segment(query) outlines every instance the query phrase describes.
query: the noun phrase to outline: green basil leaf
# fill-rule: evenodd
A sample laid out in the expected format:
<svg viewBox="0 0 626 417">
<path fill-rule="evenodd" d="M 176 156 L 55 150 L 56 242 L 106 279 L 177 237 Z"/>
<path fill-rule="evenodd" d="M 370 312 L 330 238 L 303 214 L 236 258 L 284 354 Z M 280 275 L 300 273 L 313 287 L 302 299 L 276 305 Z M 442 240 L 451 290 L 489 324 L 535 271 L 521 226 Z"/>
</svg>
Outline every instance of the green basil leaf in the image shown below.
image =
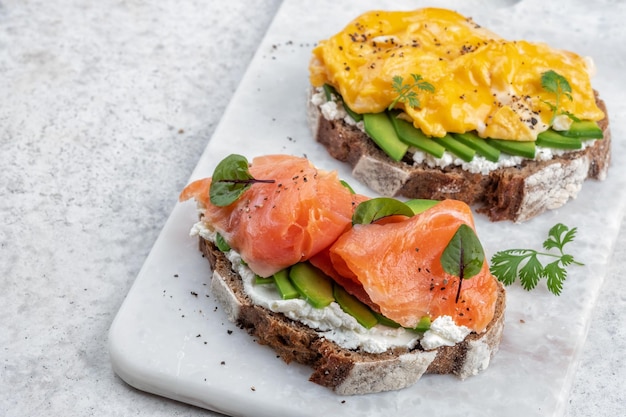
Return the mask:
<svg viewBox="0 0 626 417">
<path fill-rule="evenodd" d="M 211 203 L 221 207 L 230 205 L 240 197 L 251 185 L 253 178 L 249 172 L 247 159 L 243 156 L 235 154 L 231 154 L 220 162 L 215 169 L 212 178 L 209 194 Z"/>
<path fill-rule="evenodd" d="M 352 217 L 352 224 L 370 224 L 382 218 L 394 215 L 403 215 L 411 218 L 414 214 L 412 209 L 404 203 L 392 198 L 382 197 L 364 201 L 358 205 Z"/>
<path fill-rule="evenodd" d="M 466 279 L 468 279 L 479 273 L 484 263 L 484 251 L 480 242 L 473 229 L 466 224 L 462 224 L 457 230 L 446 247 L 440 259 L 441 265 L 446 273 Z"/>
</svg>

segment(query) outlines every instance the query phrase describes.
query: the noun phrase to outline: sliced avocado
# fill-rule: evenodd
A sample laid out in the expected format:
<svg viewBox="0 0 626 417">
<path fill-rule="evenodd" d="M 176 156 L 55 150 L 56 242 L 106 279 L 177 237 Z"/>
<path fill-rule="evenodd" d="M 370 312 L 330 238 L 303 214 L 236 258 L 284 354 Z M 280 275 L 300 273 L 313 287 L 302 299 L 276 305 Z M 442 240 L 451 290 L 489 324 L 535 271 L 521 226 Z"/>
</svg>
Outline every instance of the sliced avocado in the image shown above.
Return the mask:
<svg viewBox="0 0 626 417">
<path fill-rule="evenodd" d="M 342 310 L 356 319 L 359 324 L 368 329 L 369 329 L 378 324 L 378 320 L 370 308 L 348 292 L 342 287 L 334 283 L 333 288 L 333 294 L 335 299 L 342 309 Z"/>
<path fill-rule="evenodd" d="M 405 202 L 405 204 L 413 210 L 414 214 L 418 214 L 425 211 L 441 201 L 436 200 L 424 199 L 412 199 Z"/>
<path fill-rule="evenodd" d="M 550 129 L 539 134 L 536 141 L 536 145 L 548 148 L 565 149 L 578 149 L 582 148 L 582 141 L 577 137 L 570 137 L 564 136 L 558 132 L 551 129 Z"/>
<path fill-rule="evenodd" d="M 276 282 L 275 281 L 273 276 L 267 277 L 262 277 L 256 274 L 255 275 L 254 284 L 259 285 L 264 285 L 273 284 Z"/>
<path fill-rule="evenodd" d="M 409 145 L 400 140 L 386 112 L 379 113 L 372 113 L 364 114 L 363 117 L 364 127 L 366 132 L 383 151 L 391 158 L 396 161 L 400 161 L 405 154 Z"/>
<path fill-rule="evenodd" d="M 332 101 L 332 95 L 334 95 L 341 101 L 343 106 L 345 110 L 350 116 L 354 120 L 357 122 L 361 121 L 363 119 L 363 115 L 355 112 L 351 109 L 349 107 L 345 102 L 340 94 L 339 94 L 334 87 L 328 84 L 324 84 L 323 89 L 327 101 Z"/>
<path fill-rule="evenodd" d="M 340 180 L 341 185 L 345 187 L 349 190 L 351 194 L 355 194 L 355 192 L 353 188 L 347 182 L 343 180 Z"/>
<path fill-rule="evenodd" d="M 332 86 L 328 84 L 324 84 L 323 87 L 322 86 L 325 95 L 326 101 L 333 101 L 333 95 L 339 96 L 336 91 Z"/>
<path fill-rule="evenodd" d="M 289 278 L 289 274 L 288 269 L 284 269 L 279 271 L 272 276 L 273 279 L 281 297 L 283 300 L 290 299 L 299 298 L 300 294 L 292 283 Z"/>
<path fill-rule="evenodd" d="M 345 102 L 346 101 L 342 101 L 343 106 L 345 111 L 349 114 L 351 118 L 357 122 L 359 122 L 363 120 L 363 114 L 361 114 L 357 113 L 350 108 Z"/>
<path fill-rule="evenodd" d="M 332 280 L 321 271 L 310 264 L 306 262 L 301 262 L 291 267 L 289 271 L 289 279 L 301 296 L 315 308 L 324 308 L 334 301 Z"/>
<path fill-rule="evenodd" d="M 455 139 L 464 144 L 477 151 L 476 152 L 480 155 L 484 157 L 488 160 L 494 162 L 498 162 L 501 151 L 493 146 L 488 144 L 486 140 L 480 137 L 474 132 L 466 132 L 464 133 L 458 133 L 452 134 Z"/>
<path fill-rule="evenodd" d="M 584 139 L 603 139 L 603 134 L 602 130 L 595 121 L 574 121 L 567 131 L 558 132 L 562 135 L 568 137 L 574 137 Z"/>
<path fill-rule="evenodd" d="M 532 159 L 535 157 L 535 141 L 515 141 L 511 140 L 491 139 L 486 139 L 487 143 L 495 147 L 501 151 L 511 155 L 520 156 Z"/>
<path fill-rule="evenodd" d="M 441 158 L 445 151 L 445 147 L 437 143 L 427 136 L 419 129 L 409 122 L 398 118 L 396 114 L 392 113 L 389 113 L 389 117 L 394 127 L 399 138 L 404 142 L 432 155 L 437 158 Z"/>
<path fill-rule="evenodd" d="M 220 251 L 224 252 L 228 252 L 231 248 L 224 238 L 220 233 L 217 233 L 215 239 L 215 244 Z"/>
<path fill-rule="evenodd" d="M 431 321 L 430 317 L 428 316 L 423 316 L 418 323 L 415 328 L 411 329 L 417 332 L 423 333 L 430 329 Z"/>
<path fill-rule="evenodd" d="M 379 313 L 375 312 L 373 312 L 378 321 L 378 323 L 392 328 L 397 328 L 402 327 L 398 323 L 386 317 Z"/>
<path fill-rule="evenodd" d="M 470 147 L 456 140 L 451 134 L 446 134 L 444 137 L 438 138 L 433 137 L 432 140 L 445 147 L 449 151 L 466 162 L 470 162 L 473 158 L 477 151 Z"/>
</svg>

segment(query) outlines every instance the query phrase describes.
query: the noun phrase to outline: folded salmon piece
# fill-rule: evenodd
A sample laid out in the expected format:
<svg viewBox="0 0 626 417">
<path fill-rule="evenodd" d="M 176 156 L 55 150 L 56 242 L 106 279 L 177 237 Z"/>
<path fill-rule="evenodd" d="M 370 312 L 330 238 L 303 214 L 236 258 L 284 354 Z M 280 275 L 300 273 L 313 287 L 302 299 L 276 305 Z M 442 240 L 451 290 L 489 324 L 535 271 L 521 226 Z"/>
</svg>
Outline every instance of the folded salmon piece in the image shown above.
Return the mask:
<svg viewBox="0 0 626 417">
<path fill-rule="evenodd" d="M 428 316 L 432 319 L 446 315 L 451 317 L 457 325 L 463 325 L 479 333 L 483 331 L 494 316 L 498 287 L 496 280 L 489 271 L 488 262 L 484 262 L 480 273 L 463 281 L 458 301 L 459 277 L 444 272 L 440 259 L 443 252 L 460 225 L 465 224 L 474 229 L 474 220 L 468 204 L 453 200 L 444 200 L 421 214 L 391 222 L 356 225 L 341 236 L 329 249 L 329 257 L 334 271 L 328 275 L 339 275 L 353 287 L 355 282 L 361 283 L 362 290 L 353 290 L 352 293 L 390 319 L 406 327 L 415 327 L 422 317 Z M 367 298 L 361 298 L 364 291 Z"/>
<path fill-rule="evenodd" d="M 180 194 L 181 201 L 193 198 L 204 207 L 203 220 L 211 229 L 219 232 L 233 249 L 237 250 L 253 272 L 264 277 L 269 276 L 282 269 L 308 259 L 333 243 L 351 224 L 351 219 L 354 208 L 364 197 L 352 193 L 340 181 L 336 172 L 319 170 L 304 158 L 285 155 L 270 155 L 254 158 L 248 170 L 255 179 L 275 180 L 271 183 L 256 183 L 247 189 L 237 201 L 225 207 L 219 207 L 211 204 L 209 197 L 211 178 L 200 179 L 189 184 Z"/>
</svg>

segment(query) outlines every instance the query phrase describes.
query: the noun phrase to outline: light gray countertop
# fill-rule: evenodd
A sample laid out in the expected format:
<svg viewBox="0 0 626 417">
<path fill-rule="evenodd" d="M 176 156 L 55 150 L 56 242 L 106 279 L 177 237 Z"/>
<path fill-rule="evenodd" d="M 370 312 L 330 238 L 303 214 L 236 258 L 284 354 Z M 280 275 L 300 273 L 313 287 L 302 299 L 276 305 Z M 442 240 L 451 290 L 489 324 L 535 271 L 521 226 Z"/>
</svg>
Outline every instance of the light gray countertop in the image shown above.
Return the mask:
<svg viewBox="0 0 626 417">
<path fill-rule="evenodd" d="M 277 0 L 214 2 L 163 0 L 155 3 L 127 0 L 92 2 L 84 0 L 0 0 L 0 275 L 3 282 L 0 303 L 0 416 L 204 416 L 217 414 L 132 389 L 112 372 L 107 346 L 108 329 L 209 139 L 281 1 Z M 626 416 L 622 383 L 626 378 L 626 333 L 622 323 L 626 294 L 623 283 L 626 236 L 619 235 L 613 261 L 593 313 L 593 322 L 580 361 L 565 416 Z"/>
</svg>

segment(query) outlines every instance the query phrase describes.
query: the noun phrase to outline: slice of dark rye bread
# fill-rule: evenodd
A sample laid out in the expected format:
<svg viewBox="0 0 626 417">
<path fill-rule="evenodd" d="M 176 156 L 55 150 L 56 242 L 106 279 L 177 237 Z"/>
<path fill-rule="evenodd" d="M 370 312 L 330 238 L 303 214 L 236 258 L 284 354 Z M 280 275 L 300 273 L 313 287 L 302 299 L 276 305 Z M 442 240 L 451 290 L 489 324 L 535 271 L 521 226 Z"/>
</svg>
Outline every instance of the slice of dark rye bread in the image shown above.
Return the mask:
<svg viewBox="0 0 626 417">
<path fill-rule="evenodd" d="M 610 133 L 608 116 L 599 123 L 605 137 L 582 150 L 565 153 L 546 161 L 526 160 L 518 166 L 498 168 L 486 174 L 468 172 L 460 167 L 431 168 L 424 164 L 415 164 L 409 151 L 401 162 L 393 161 L 361 130 L 340 120 L 327 120 L 310 98 L 316 89 L 311 88 L 307 108 L 309 125 L 316 141 L 325 146 L 331 156 L 340 161 L 349 163 L 353 167 L 352 176 L 383 196 L 399 196 L 439 200 L 454 199 L 478 206 L 477 212 L 486 214 L 491 221 L 510 220 L 516 222 L 523 222 L 547 210 L 558 208 L 577 195 L 584 181 L 588 178 L 602 180 L 606 177 L 610 161 Z M 607 116 L 606 105 L 596 94 L 596 101 Z"/>
<path fill-rule="evenodd" d="M 293 361 L 312 367 L 313 372 L 309 380 L 328 388 L 341 395 L 355 395 L 402 389 L 415 383 L 424 373 L 443 374 L 453 374 L 463 379 L 484 370 L 499 347 L 504 325 L 505 291 L 500 283 L 494 318 L 482 334 L 472 333 L 461 342 L 451 347 L 444 346 L 430 351 L 423 350 L 419 347 L 413 349 L 397 348 L 378 354 L 346 349 L 326 339 L 315 330 L 280 313 L 276 313 L 254 304 L 245 292 L 241 278 L 233 271 L 231 263 L 213 243 L 199 237 L 200 250 L 212 266 L 211 290 L 230 320 L 249 333 L 259 344 L 270 346 L 287 364 Z"/>
</svg>

